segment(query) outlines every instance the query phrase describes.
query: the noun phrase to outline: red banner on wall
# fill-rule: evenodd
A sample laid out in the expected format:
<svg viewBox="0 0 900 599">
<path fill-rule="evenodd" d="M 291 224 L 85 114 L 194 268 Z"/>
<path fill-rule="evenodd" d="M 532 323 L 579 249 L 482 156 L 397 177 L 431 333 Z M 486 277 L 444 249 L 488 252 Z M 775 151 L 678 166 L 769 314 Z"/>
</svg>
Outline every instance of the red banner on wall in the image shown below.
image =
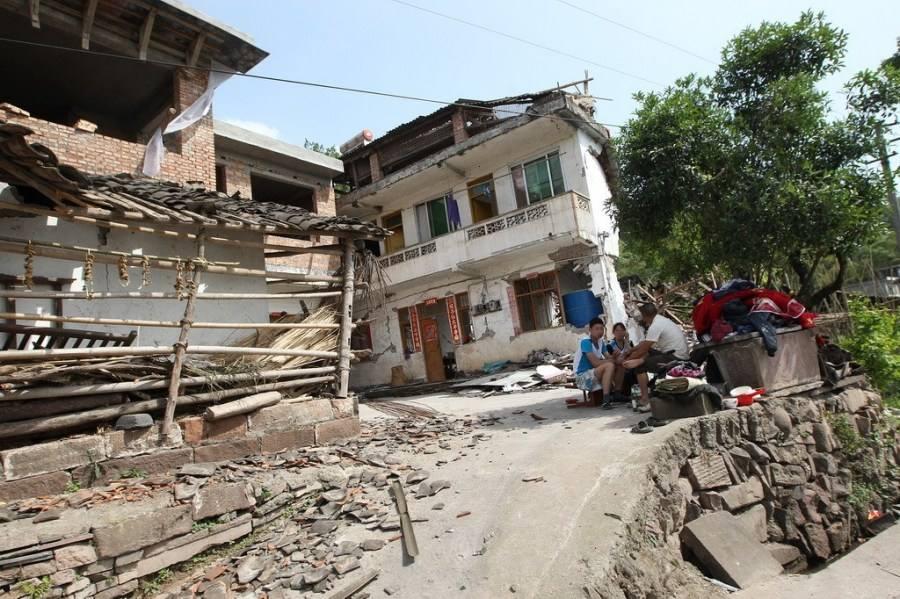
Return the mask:
<svg viewBox="0 0 900 599">
<path fill-rule="evenodd" d="M 458 315 L 457 305 L 455 296 L 450 296 L 445 298 L 447 313 L 453 344 L 460 345 L 462 341 Z"/>
<path fill-rule="evenodd" d="M 418 352 L 422 351 L 419 319 L 417 309 L 415 305 L 409 307 L 409 312 L 410 326 L 412 330 L 413 351 Z"/>
</svg>

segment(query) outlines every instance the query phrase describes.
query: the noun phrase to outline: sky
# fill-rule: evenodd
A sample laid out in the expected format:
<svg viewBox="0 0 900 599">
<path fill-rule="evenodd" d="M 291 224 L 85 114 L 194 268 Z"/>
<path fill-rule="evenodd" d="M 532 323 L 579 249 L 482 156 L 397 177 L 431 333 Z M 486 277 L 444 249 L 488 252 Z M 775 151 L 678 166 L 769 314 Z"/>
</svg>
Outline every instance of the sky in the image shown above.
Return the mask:
<svg viewBox="0 0 900 599">
<path fill-rule="evenodd" d="M 582 78 L 586 68 L 592 77 L 590 94 L 608 99 L 597 103 L 596 119 L 610 125 L 623 125 L 635 109 L 634 92 L 659 90 L 688 73 L 711 74 L 724 44 L 743 28 L 767 21 L 795 21 L 803 10 L 824 11 L 829 21 L 850 34 L 844 70 L 824 83 L 836 108 L 843 106 L 842 84 L 860 69 L 873 67 L 895 51 L 900 23 L 895 3 L 884 0 L 798 2 L 791 0 L 722 0 L 602 2 L 594 0 L 227 0 L 188 0 L 195 8 L 251 36 L 257 45 L 271 54 L 250 73 L 430 98 L 449 102 L 461 98 L 488 99 L 541 90 Z M 234 77 L 216 92 L 214 116 L 300 146 L 307 139 L 329 145 L 339 145 L 366 127 L 377 135 L 440 106 L 433 104 Z M 417 10 L 400 2 L 413 4 L 485 26 L 557 51 L 553 52 Z M 684 52 L 570 7 L 568 2 L 682 48 Z"/>
</svg>

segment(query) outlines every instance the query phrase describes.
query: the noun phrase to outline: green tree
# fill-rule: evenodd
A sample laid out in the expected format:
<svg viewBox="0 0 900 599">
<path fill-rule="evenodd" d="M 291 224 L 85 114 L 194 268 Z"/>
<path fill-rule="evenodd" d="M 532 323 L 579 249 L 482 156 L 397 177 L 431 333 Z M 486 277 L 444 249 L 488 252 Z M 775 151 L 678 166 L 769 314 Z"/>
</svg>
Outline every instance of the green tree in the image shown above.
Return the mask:
<svg viewBox="0 0 900 599">
<path fill-rule="evenodd" d="M 321 143 L 305 139 L 304 144 L 304 148 L 327 155 L 334 158 L 338 159 L 342 158 L 340 152 L 335 145 L 327 147 Z"/>
<path fill-rule="evenodd" d="M 621 175 L 610 206 L 627 245 L 653 249 L 666 269 L 680 277 L 696 276 L 717 267 L 731 273 L 774 284 L 778 271 L 791 270 L 799 280 L 798 296 L 812 307 L 842 286 L 852 252 L 878 235 L 883 224 L 884 199 L 881 178 L 864 163 L 874 150 L 870 129 L 857 117 L 830 120 L 827 96 L 816 87 L 818 82 L 841 69 L 847 34 L 826 22 L 823 14 L 806 13 L 795 23 L 766 23 L 743 31 L 723 49 L 721 63 L 713 77 L 686 76 L 662 92 L 635 94 L 639 106 L 616 143 Z M 837 265 L 830 280 L 820 281 L 818 275 L 831 260 Z"/>
</svg>

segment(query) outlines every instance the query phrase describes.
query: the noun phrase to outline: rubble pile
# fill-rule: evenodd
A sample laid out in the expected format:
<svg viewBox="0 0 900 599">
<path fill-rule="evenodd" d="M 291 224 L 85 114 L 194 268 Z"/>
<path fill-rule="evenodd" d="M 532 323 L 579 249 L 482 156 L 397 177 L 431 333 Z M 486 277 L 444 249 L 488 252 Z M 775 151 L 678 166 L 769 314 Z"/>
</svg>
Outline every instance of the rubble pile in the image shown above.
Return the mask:
<svg viewBox="0 0 900 599">
<path fill-rule="evenodd" d="M 104 487 L 76 490 L 63 495 L 25 499 L 7 504 L 0 512 L 0 588 L 8 599 L 33 596 L 36 588 L 45 596 L 110 599 L 136 592 L 155 596 L 171 574 L 169 568 L 188 561 L 196 567 L 182 580 L 173 578 L 165 590 L 173 597 L 305 597 L 310 593 L 339 592 L 347 586 L 367 584 L 379 572 L 365 569 L 366 555 L 400 539 L 400 521 L 387 488 L 394 479 L 406 485 L 408 499 L 432 497 L 453 486 L 451 481 L 434 479 L 429 472 L 408 467 L 398 453 L 432 453 L 455 437 L 473 447 L 483 436 L 473 431 L 482 424 L 479 420 L 436 417 L 426 420 L 409 418 L 382 420 L 354 440 L 327 447 L 311 447 L 217 463 L 187 463 L 174 472 L 147 476 L 137 471 Z M 352 539 L 343 535 L 353 523 L 365 531 L 364 538 Z M 225 543 L 231 548 L 212 551 Z"/>
</svg>

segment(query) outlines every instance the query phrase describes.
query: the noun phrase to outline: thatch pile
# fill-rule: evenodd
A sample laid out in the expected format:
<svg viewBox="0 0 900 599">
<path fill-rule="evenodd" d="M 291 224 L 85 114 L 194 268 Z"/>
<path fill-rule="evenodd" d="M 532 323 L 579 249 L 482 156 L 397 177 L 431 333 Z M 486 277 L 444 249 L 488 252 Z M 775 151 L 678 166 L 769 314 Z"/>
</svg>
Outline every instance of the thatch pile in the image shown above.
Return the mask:
<svg viewBox="0 0 900 599">
<path fill-rule="evenodd" d="M 276 349 L 304 349 L 322 351 L 337 351 L 339 338 L 339 329 L 261 329 L 239 340 L 232 345 L 239 347 L 266 347 Z M 302 356 L 244 356 L 236 359 L 232 356 L 227 356 L 227 362 L 252 363 L 259 367 L 272 367 L 295 368 L 324 360 L 321 358 Z M 322 305 L 307 316 L 299 314 L 283 316 L 278 322 L 301 322 L 309 324 L 321 324 L 338 323 L 337 313 L 333 305 Z"/>
</svg>

